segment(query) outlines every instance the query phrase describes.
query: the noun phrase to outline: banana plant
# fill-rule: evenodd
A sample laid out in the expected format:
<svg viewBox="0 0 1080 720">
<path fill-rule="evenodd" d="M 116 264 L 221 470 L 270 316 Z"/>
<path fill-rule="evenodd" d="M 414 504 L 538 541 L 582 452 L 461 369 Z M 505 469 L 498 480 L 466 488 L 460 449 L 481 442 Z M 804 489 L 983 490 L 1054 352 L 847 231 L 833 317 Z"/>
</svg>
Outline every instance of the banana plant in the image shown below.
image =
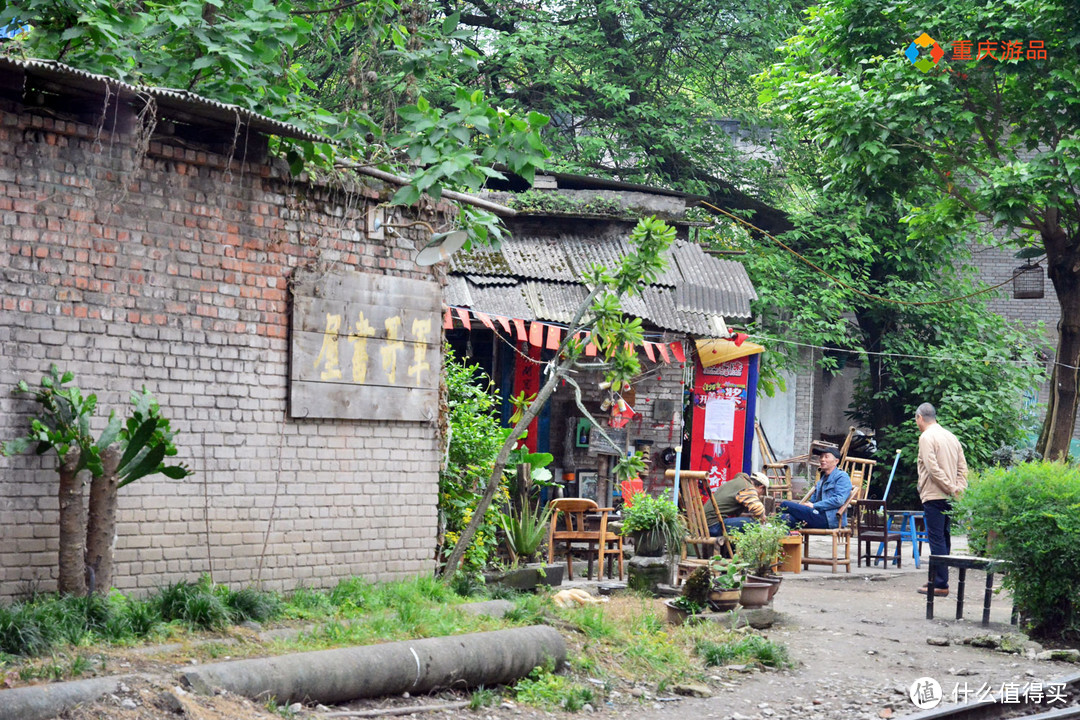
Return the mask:
<svg viewBox="0 0 1080 720">
<path fill-rule="evenodd" d="M 96 444 L 100 457 L 100 472 L 94 474 L 90 490 L 86 551 L 86 565 L 90 592 L 107 593 L 112 583 L 113 561 L 112 553 L 118 492 L 120 488 L 147 476 L 160 473 L 173 480 L 179 480 L 193 473 L 185 464 L 165 465 L 165 458 L 175 456 L 177 451 L 168 419 L 162 417 L 158 402 L 144 386 L 140 392 L 131 392 L 131 401 L 134 406 L 131 416 L 122 424 L 113 412 L 105 429 Z"/>
<path fill-rule="evenodd" d="M 3 454 L 12 455 L 24 452 L 33 446 L 38 456 L 55 449 L 59 459 L 58 471 L 59 530 L 58 589 L 63 594 L 85 595 L 84 554 L 86 535 L 86 510 L 83 500 L 83 479 L 81 471 L 88 468 L 91 473 L 102 471 L 99 448 L 90 432 L 90 420 L 97 406 L 97 398 L 93 393 L 84 397 L 77 386 L 64 387 L 74 379 L 73 372 L 60 372 L 55 363 L 42 378 L 38 388 L 32 389 L 26 381 L 19 381 L 13 393 L 21 395 L 31 394 L 40 407 L 38 416 L 32 419 L 30 431 L 26 436 L 5 442 L 2 447 Z"/>
</svg>

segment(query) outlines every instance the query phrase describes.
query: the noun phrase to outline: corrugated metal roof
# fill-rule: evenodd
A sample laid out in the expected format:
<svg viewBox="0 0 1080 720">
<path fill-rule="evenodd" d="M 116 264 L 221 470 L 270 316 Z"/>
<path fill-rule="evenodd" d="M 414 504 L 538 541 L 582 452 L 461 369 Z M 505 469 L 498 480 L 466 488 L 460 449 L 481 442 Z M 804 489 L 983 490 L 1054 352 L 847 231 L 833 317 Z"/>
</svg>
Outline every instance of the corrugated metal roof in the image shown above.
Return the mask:
<svg viewBox="0 0 1080 720">
<path fill-rule="evenodd" d="M 444 303 L 450 306 L 461 307 L 473 307 L 474 303 L 469 288 L 469 283 L 464 276 L 449 276 L 443 292 Z"/>
<path fill-rule="evenodd" d="M 758 297 L 741 263 L 717 258 L 706 253 L 696 244 L 681 240 L 676 246 L 674 255 L 680 275 L 688 281 L 678 284 L 676 302 L 679 309 L 704 314 L 717 314 L 727 317 L 750 317 L 750 302 Z"/>
<path fill-rule="evenodd" d="M 524 285 L 524 295 L 536 319 L 566 324 L 572 321 L 577 310 L 589 294 L 583 285 L 571 283 L 561 283 L 534 281 L 527 281 Z"/>
<path fill-rule="evenodd" d="M 238 118 L 252 129 L 262 133 L 284 137 L 309 140 L 317 142 L 332 142 L 328 138 L 267 117 L 236 105 L 229 104 L 203 97 L 184 90 L 135 85 L 75 68 L 56 61 L 47 60 L 0 57 L 0 71 L 21 71 L 30 77 L 48 81 L 69 90 L 89 92 L 96 94 L 104 93 L 107 89 L 145 102 L 147 98 L 153 98 L 160 112 L 167 117 L 170 110 L 187 112 L 206 120 L 233 127 Z"/>
</svg>

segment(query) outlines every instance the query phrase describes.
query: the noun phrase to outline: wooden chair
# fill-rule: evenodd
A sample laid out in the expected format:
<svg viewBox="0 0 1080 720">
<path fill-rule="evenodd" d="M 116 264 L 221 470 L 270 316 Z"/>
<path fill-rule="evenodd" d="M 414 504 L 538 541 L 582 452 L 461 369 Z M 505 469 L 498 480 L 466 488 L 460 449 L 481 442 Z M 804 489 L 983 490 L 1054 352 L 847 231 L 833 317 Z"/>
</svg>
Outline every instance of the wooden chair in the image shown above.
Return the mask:
<svg viewBox="0 0 1080 720">
<path fill-rule="evenodd" d="M 613 508 L 600 508 L 593 500 L 577 498 L 554 499 L 550 504 L 551 517 L 548 541 L 548 564 L 553 563 L 557 547 L 560 543 L 565 546 L 568 579 L 573 579 L 573 545 L 585 543 L 588 562 L 588 579 L 592 579 L 592 571 L 594 555 L 598 561 L 598 579 L 603 580 L 605 556 L 618 558 L 618 579 L 623 578 L 623 536 L 608 530 L 608 515 Z M 599 530 L 588 530 L 586 524 L 586 517 L 599 514 Z"/>
<path fill-rule="evenodd" d="M 882 559 L 887 567 L 889 561 L 889 543 L 895 540 L 896 548 L 894 560 L 897 568 L 901 568 L 901 541 L 903 534 L 898 530 L 890 530 L 887 502 L 883 500 L 869 500 L 863 499 L 855 502 L 855 512 L 857 535 L 857 543 L 859 548 L 858 563 L 860 568 L 865 557 L 867 567 L 870 567 L 872 557 L 877 561 Z M 877 555 L 871 555 L 871 547 L 872 543 L 880 543 Z"/>
<path fill-rule="evenodd" d="M 790 463 L 777 461 L 775 456 L 761 427 L 760 422 L 755 419 L 755 432 L 758 439 L 760 452 L 763 462 L 763 471 L 771 482 L 767 491 L 769 496 L 779 499 L 792 499 L 792 475 Z"/>
<path fill-rule="evenodd" d="M 803 552 L 802 565 L 805 570 L 810 565 L 830 565 L 834 574 L 840 566 L 846 567 L 846 572 L 850 573 L 850 555 L 852 535 L 852 528 L 845 522 L 847 509 L 855 502 L 862 498 L 864 490 L 864 479 L 861 470 L 855 470 L 851 477 L 853 488 L 847 500 L 837 511 L 838 527 L 831 529 L 818 529 L 800 528 L 799 531 L 803 538 Z M 810 538 L 814 536 L 827 536 L 831 538 L 831 557 L 816 557 L 810 555 Z M 839 554 L 842 548 L 844 555 Z"/>
<path fill-rule="evenodd" d="M 712 502 L 721 526 L 721 535 L 717 537 L 710 536 L 704 506 L 700 501 L 701 494 L 697 479 L 689 472 L 682 472 L 680 478 L 680 503 L 689 533 L 681 544 L 679 561 L 677 565 L 676 586 L 697 567 L 706 566 L 713 556 L 726 550 L 726 555 L 731 556 L 731 545 L 722 516 L 710 494 L 708 502 Z M 688 548 L 693 548 L 696 557 L 688 557 Z"/>
</svg>

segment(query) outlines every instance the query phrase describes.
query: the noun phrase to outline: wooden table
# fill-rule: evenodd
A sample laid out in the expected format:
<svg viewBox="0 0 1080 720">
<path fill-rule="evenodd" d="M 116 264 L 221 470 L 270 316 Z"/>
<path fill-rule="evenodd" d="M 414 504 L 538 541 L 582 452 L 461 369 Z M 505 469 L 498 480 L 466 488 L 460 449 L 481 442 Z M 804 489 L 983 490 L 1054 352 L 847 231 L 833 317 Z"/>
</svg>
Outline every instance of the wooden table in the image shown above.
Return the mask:
<svg viewBox="0 0 1080 720">
<path fill-rule="evenodd" d="M 779 571 L 784 572 L 801 573 L 802 569 L 802 536 L 789 536 L 781 539 L 782 548 L 783 552 L 780 561 Z"/>
</svg>

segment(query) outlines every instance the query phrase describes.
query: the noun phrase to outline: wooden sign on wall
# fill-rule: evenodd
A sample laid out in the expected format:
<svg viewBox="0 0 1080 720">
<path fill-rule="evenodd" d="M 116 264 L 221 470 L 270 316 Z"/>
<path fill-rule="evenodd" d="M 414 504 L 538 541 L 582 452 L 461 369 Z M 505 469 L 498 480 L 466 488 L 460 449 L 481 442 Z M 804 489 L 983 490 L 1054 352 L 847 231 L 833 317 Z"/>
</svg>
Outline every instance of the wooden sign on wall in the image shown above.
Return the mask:
<svg viewBox="0 0 1080 720">
<path fill-rule="evenodd" d="M 422 421 L 433 419 L 438 414 L 438 390 L 441 367 L 441 289 L 433 282 L 362 273 L 339 273 L 324 275 L 299 272 L 293 286 L 290 386 L 290 417 Z"/>
</svg>

